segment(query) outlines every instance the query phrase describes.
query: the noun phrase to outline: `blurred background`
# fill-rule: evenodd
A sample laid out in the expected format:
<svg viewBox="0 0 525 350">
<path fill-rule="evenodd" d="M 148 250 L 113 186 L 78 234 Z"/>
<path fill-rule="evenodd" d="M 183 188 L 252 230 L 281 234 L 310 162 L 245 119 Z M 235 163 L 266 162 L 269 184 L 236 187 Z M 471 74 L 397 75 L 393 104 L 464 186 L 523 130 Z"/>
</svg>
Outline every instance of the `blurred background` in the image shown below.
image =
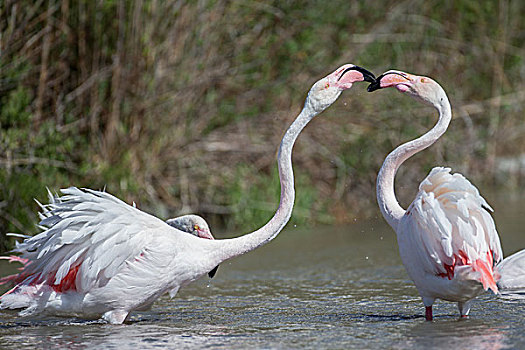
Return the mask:
<svg viewBox="0 0 525 350">
<path fill-rule="evenodd" d="M 0 251 L 10 247 L 4 232 L 35 233 L 38 207 L 33 198 L 46 202 L 46 185 L 52 191 L 71 186 L 103 189 L 163 219 L 191 212 L 204 216 L 215 232 L 248 232 L 267 222 L 277 207 L 280 191 L 276 165 L 276 151 L 284 131 L 300 111 L 311 85 L 344 63 L 355 63 L 379 74 L 392 68 L 432 77 L 445 88 L 453 106 L 454 118 L 446 135 L 431 148 L 414 157 L 400 169 L 396 184 L 402 204 L 406 205 L 417 191 L 417 186 L 434 165 L 446 165 L 466 175 L 490 201 L 493 196 L 524 195 L 525 168 L 525 2 L 518 0 L 496 1 L 461 0 L 445 2 L 436 0 L 378 1 L 248 1 L 0 0 Z M 298 140 L 294 152 L 297 200 L 292 219 L 294 225 L 335 225 L 380 215 L 375 202 L 375 178 L 385 155 L 399 144 L 422 134 L 436 122 L 436 112 L 392 90 L 366 93 L 366 84 L 357 84 L 307 127 Z"/>
</svg>

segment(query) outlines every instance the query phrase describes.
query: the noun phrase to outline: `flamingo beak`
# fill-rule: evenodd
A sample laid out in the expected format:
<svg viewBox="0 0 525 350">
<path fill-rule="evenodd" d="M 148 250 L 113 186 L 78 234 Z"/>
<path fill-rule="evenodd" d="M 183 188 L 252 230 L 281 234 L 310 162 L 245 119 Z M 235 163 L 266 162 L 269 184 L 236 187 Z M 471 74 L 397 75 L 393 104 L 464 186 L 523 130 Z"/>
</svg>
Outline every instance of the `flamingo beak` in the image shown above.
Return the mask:
<svg viewBox="0 0 525 350">
<path fill-rule="evenodd" d="M 207 239 L 214 240 L 214 238 L 210 231 L 206 229 L 197 229 L 198 237 Z"/>
<path fill-rule="evenodd" d="M 369 71 L 364 68 L 357 66 L 351 66 L 345 69 L 344 69 L 337 79 L 338 84 L 343 87 L 349 84 L 356 82 L 366 81 L 368 82 L 375 83 L 376 79 L 373 73 Z"/>
<path fill-rule="evenodd" d="M 392 71 L 384 73 L 377 78 L 375 82 L 373 82 L 368 86 L 367 91 L 370 92 L 389 87 L 396 87 L 399 91 L 404 92 L 408 90 L 407 85 L 413 81 L 413 76 L 409 74 L 402 72 Z"/>
<path fill-rule="evenodd" d="M 366 81 L 371 83 L 375 83 L 376 79 L 375 75 L 371 72 L 367 70 L 364 68 L 358 66 L 354 66 L 353 69 L 359 72 L 363 75 L 363 81 Z"/>
</svg>

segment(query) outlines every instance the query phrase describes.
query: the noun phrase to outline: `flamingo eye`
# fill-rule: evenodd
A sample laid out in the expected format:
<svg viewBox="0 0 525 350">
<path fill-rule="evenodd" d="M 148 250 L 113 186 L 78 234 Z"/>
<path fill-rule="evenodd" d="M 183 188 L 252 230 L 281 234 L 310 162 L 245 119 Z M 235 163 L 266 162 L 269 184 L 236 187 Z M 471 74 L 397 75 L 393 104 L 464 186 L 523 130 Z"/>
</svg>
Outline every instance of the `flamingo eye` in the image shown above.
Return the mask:
<svg viewBox="0 0 525 350">
<path fill-rule="evenodd" d="M 420 82 L 421 80 L 421 83 L 426 83 L 427 81 L 427 79 L 425 78 L 421 78 Z"/>
<path fill-rule="evenodd" d="M 330 84 L 328 83 L 327 82 L 324 88 L 327 89 L 330 87 Z"/>
<path fill-rule="evenodd" d="M 200 229 L 199 225 L 195 224 L 194 226 L 194 230 L 200 230 Z"/>
</svg>

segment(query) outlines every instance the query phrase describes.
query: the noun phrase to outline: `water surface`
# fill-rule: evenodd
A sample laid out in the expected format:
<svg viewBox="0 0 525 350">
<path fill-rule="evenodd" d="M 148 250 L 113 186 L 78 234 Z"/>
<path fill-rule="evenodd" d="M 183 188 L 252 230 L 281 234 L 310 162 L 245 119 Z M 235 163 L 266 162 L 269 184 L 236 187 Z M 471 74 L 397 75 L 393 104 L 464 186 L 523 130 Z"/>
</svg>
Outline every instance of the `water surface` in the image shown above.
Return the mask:
<svg viewBox="0 0 525 350">
<path fill-rule="evenodd" d="M 288 227 L 274 242 L 251 253 L 221 265 L 215 278 L 211 280 L 205 278 L 182 289 L 174 299 L 162 297 L 150 311 L 134 313 L 131 322 L 122 326 L 107 325 L 102 322 L 66 318 L 40 319 L 22 319 L 10 312 L 0 312 L 0 347 L 4 349 L 45 348 L 160 348 L 194 349 L 295 348 L 424 349 L 453 348 L 484 349 L 525 348 L 525 338 L 522 333 L 525 326 L 525 302 L 503 301 L 488 293 L 474 300 L 470 319 L 459 320 L 455 303 L 438 301 L 434 308 L 435 322 L 425 322 L 424 309 L 416 290 L 407 276 L 399 258 L 395 236 L 382 220 L 376 219 L 339 227 Z M 496 210 L 495 217 L 506 255 L 525 247 L 525 205 L 525 201 L 518 199 L 496 198 L 490 202 Z M 14 268 L 0 262 L 0 276 Z"/>
</svg>

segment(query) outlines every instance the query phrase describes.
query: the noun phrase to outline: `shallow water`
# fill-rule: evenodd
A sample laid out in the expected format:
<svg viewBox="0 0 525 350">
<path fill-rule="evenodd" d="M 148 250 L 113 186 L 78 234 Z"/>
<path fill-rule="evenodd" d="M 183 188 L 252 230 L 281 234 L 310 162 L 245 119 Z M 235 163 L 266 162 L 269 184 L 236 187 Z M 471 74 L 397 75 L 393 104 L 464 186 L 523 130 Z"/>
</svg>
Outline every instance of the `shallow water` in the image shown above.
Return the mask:
<svg viewBox="0 0 525 350">
<path fill-rule="evenodd" d="M 122 326 L 107 325 L 101 322 L 59 318 L 49 319 L 20 319 L 14 313 L 0 312 L 0 349 L 11 349 L 65 347 L 70 348 L 203 348 L 233 349 L 254 348 L 308 348 L 411 349 L 458 348 L 483 349 L 525 348 L 525 338 L 522 333 L 525 326 L 525 302 L 503 301 L 488 293 L 474 300 L 470 319 L 459 320 L 455 304 L 440 301 L 434 306 L 435 322 L 425 322 L 424 309 L 416 290 L 408 278 L 401 264 L 394 235 L 382 220 L 372 220 L 342 227 L 328 227 L 313 229 L 305 227 L 288 227 L 273 243 L 222 265 L 213 281 L 205 278 L 181 290 L 174 299 L 162 297 L 150 311 L 134 313 L 131 322 Z M 491 201 L 496 211 L 495 217 L 506 255 L 525 247 L 525 201 L 502 198 Z M 13 268 L 0 261 L 0 276 Z"/>
</svg>

